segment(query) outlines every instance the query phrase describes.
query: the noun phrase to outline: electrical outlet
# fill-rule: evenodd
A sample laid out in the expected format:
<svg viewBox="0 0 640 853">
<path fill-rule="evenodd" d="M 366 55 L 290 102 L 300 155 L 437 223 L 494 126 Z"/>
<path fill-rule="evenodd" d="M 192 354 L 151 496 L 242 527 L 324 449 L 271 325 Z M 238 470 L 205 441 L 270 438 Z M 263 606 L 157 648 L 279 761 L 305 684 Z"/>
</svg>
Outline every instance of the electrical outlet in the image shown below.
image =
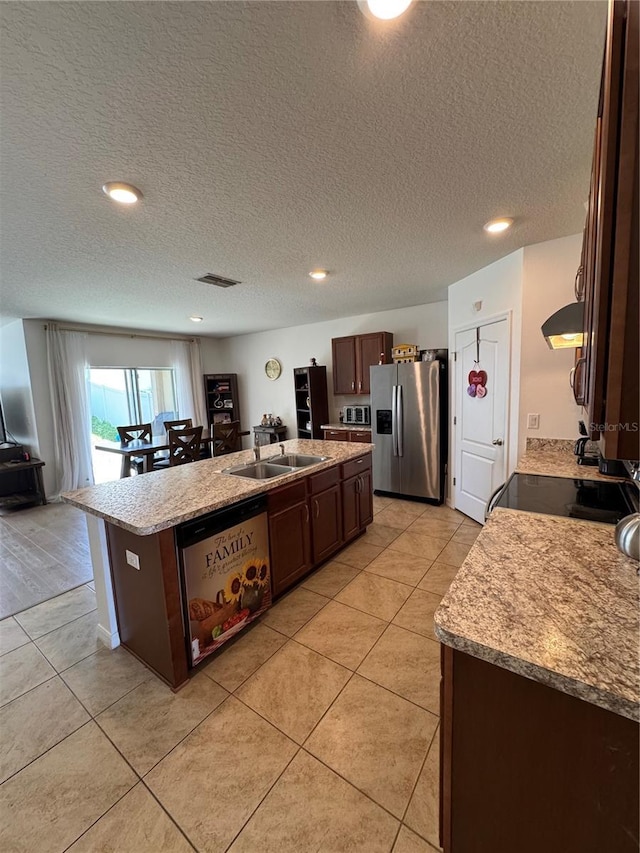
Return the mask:
<svg viewBox="0 0 640 853">
<path fill-rule="evenodd" d="M 539 429 L 539 414 L 535 413 L 528 414 L 527 427 L 529 429 Z"/>
<path fill-rule="evenodd" d="M 127 549 L 125 549 L 126 560 L 128 564 L 135 568 L 135 569 L 140 570 L 140 563 L 139 556 Z"/>
</svg>

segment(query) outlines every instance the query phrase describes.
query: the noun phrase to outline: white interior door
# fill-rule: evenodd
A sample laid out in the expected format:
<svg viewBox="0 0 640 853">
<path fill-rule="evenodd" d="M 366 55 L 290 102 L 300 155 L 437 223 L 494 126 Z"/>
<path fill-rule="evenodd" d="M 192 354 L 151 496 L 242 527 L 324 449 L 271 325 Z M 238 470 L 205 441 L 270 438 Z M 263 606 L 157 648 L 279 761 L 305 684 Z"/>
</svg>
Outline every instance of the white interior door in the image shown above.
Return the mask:
<svg viewBox="0 0 640 853">
<path fill-rule="evenodd" d="M 479 327 L 479 344 L 475 328 L 459 332 L 455 336 L 456 365 L 455 376 L 455 397 L 456 403 L 454 493 L 455 507 L 478 522 L 483 522 L 486 503 L 494 490 L 506 480 L 508 449 L 508 426 L 507 419 L 509 392 L 509 371 L 510 355 L 508 322 L 506 318 Z M 485 371 L 487 376 L 484 396 L 481 392 L 474 396 L 468 395 L 469 375 L 472 370 Z"/>
</svg>

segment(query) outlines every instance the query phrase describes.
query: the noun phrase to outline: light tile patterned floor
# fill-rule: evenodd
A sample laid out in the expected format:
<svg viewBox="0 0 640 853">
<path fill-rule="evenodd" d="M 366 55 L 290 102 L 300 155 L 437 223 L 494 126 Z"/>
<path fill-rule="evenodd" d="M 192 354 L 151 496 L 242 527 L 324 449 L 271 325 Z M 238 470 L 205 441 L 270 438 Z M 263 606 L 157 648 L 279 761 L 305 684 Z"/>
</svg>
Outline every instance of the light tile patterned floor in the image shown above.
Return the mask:
<svg viewBox="0 0 640 853">
<path fill-rule="evenodd" d="M 428 853 L 438 849 L 439 646 L 433 634 L 433 613 L 481 527 L 449 508 L 375 497 L 375 521 L 367 533 L 279 601 L 261 620 L 224 648 L 179 694 L 174 694 L 122 648 L 110 652 L 96 644 L 95 594 L 88 584 L 0 622 L 0 849 L 28 853 L 173 852 L 242 853 Z"/>
</svg>

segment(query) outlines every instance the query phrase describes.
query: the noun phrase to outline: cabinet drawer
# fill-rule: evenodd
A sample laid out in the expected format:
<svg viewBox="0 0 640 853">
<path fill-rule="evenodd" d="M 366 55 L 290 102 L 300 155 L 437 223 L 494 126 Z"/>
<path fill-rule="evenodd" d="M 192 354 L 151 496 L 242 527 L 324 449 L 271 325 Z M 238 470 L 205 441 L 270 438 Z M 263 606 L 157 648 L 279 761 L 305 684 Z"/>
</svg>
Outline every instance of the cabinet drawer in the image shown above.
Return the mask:
<svg viewBox="0 0 640 853">
<path fill-rule="evenodd" d="M 345 430 L 324 430 L 324 440 L 344 441 L 348 441 L 348 432 Z"/>
<path fill-rule="evenodd" d="M 338 466 L 334 466 L 316 474 L 311 475 L 308 477 L 309 489 L 310 494 L 316 494 L 338 483 L 339 481 L 339 470 Z"/>
<path fill-rule="evenodd" d="M 371 443 L 371 431 L 349 431 L 349 440 L 352 442 L 356 442 Z"/>
<path fill-rule="evenodd" d="M 306 500 L 306 479 L 301 479 L 293 483 L 287 485 L 268 493 L 268 512 L 271 514 L 281 511 L 295 504 Z"/>
<path fill-rule="evenodd" d="M 342 479 L 347 479 L 353 476 L 355 476 L 361 473 L 365 470 L 371 468 L 371 454 L 367 454 L 352 460 L 351 460 L 342 464 Z"/>
</svg>

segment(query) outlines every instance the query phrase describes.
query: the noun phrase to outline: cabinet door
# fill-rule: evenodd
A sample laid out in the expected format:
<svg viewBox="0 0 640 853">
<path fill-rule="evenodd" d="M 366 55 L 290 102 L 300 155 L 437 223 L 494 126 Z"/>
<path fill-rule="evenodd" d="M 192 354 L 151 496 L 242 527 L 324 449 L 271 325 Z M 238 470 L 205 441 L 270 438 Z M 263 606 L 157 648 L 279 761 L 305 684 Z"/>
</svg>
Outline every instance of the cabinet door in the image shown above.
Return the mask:
<svg viewBox="0 0 640 853">
<path fill-rule="evenodd" d="M 358 498 L 359 510 L 359 528 L 363 529 L 373 521 L 372 479 L 371 472 L 371 468 L 362 472 L 359 476 Z"/>
<path fill-rule="evenodd" d="M 356 340 L 354 336 L 345 337 L 332 339 L 333 378 L 334 394 L 351 394 L 356 393 Z"/>
<path fill-rule="evenodd" d="M 324 430 L 324 440 L 343 441 L 347 441 L 349 437 L 348 431 L 344 430 Z"/>
<path fill-rule="evenodd" d="M 349 440 L 353 442 L 371 443 L 371 437 L 372 435 L 371 431 L 349 431 Z"/>
<path fill-rule="evenodd" d="M 369 370 L 370 366 L 379 364 L 380 360 L 380 355 L 384 350 L 383 333 L 372 333 L 357 337 L 357 350 L 356 354 L 357 362 L 357 382 L 356 393 L 370 395 L 370 381 Z"/>
<path fill-rule="evenodd" d="M 358 476 L 354 476 L 342 482 L 341 486 L 342 500 L 343 533 L 344 541 L 348 541 L 358 534 L 360 530 L 359 509 Z"/>
<path fill-rule="evenodd" d="M 311 557 L 309 515 L 308 505 L 306 500 L 282 511 L 269 516 L 272 592 L 275 597 L 290 587 L 300 577 L 311 569 Z"/>
<path fill-rule="evenodd" d="M 336 484 L 330 488 L 309 498 L 311 519 L 312 537 L 312 548 L 313 564 L 319 563 L 338 549 L 342 543 L 342 518 L 340 485 Z"/>
</svg>

